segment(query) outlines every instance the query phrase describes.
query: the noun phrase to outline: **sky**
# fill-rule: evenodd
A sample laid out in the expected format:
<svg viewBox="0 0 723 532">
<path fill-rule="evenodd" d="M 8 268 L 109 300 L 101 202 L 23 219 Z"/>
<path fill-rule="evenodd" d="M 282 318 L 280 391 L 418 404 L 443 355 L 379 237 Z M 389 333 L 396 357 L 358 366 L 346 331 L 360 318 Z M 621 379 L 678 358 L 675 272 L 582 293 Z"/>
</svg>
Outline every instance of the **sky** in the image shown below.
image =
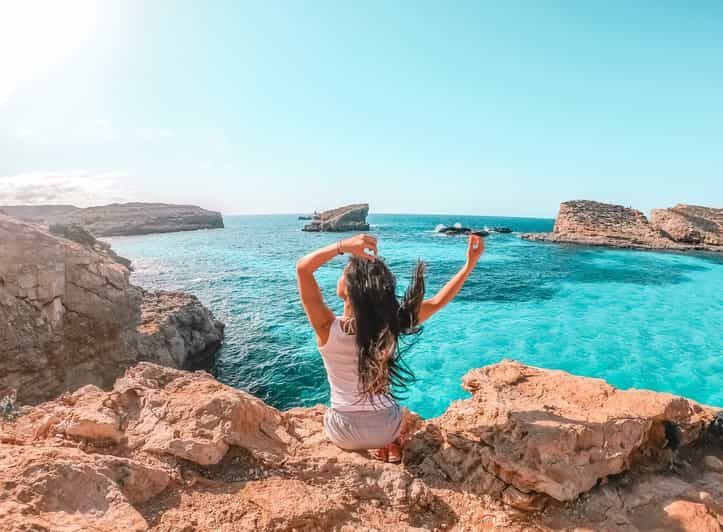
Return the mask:
<svg viewBox="0 0 723 532">
<path fill-rule="evenodd" d="M 720 0 L 670 1 L 385 1 L 210 1 L 0 0 L 0 204 L 69 203 L 84 206 L 119 201 L 159 201 L 196 204 L 229 214 L 298 213 L 358 202 L 370 202 L 371 212 L 434 213 L 554 217 L 561 200 L 591 199 L 633 206 L 643 211 L 685 202 L 723 208 L 723 4 Z"/>
</svg>

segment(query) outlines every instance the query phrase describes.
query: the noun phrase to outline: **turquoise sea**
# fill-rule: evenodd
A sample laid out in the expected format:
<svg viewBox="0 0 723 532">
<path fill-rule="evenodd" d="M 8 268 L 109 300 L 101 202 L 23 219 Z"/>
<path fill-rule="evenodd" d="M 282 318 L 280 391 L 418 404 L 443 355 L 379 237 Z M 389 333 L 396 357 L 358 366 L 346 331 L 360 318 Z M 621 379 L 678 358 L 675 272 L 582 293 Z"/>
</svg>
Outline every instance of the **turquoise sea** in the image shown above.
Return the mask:
<svg viewBox="0 0 723 532">
<path fill-rule="evenodd" d="M 456 300 L 429 321 L 406 357 L 417 377 L 404 404 L 426 417 L 440 415 L 451 401 L 467 395 L 459 384 L 467 370 L 510 357 L 537 366 L 562 369 L 578 374 L 603 378 L 620 387 L 646 388 L 684 395 L 710 405 L 723 406 L 723 257 L 709 254 L 688 255 L 556 245 L 523 241 L 515 234 L 494 234 L 486 238 L 486 253 Z M 311 405 L 329 400 L 323 365 L 297 295 L 294 264 L 303 253 L 347 235 L 300 232 L 303 222 L 290 215 L 264 216 L 225 216 L 226 229 L 109 239 L 116 251 L 134 262 L 133 282 L 148 288 L 177 289 L 194 293 L 227 325 L 226 340 L 212 371 L 222 382 L 249 391 L 279 408 Z M 550 231 L 554 221 L 546 219 L 426 215 L 369 215 L 369 220 L 379 240 L 379 250 L 398 277 L 401 292 L 417 257 L 428 262 L 428 294 L 442 286 L 464 262 L 466 238 L 435 235 L 434 226 L 459 222 L 472 228 L 505 224 L 517 232 Z M 333 292 L 344 261 L 339 257 L 320 270 L 318 278 L 332 309 L 341 313 L 342 305 Z"/>
</svg>

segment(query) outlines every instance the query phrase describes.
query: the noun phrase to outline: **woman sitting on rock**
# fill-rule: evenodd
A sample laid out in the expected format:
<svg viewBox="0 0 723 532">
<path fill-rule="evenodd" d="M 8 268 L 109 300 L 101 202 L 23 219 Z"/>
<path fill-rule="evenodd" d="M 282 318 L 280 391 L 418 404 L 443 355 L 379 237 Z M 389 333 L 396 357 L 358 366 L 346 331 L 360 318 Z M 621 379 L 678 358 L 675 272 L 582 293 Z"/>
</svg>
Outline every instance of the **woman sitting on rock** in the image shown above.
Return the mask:
<svg viewBox="0 0 723 532">
<path fill-rule="evenodd" d="M 466 265 L 433 297 L 424 301 L 424 262 L 417 263 L 411 283 L 400 302 L 397 298 L 395 277 L 382 259 L 377 257 L 377 239 L 369 235 L 358 235 L 319 249 L 301 258 L 297 264 L 297 279 L 302 302 L 309 320 L 316 333 L 317 342 L 326 369 L 331 391 L 331 405 L 324 417 L 325 432 L 331 441 L 345 450 L 374 450 L 372 454 L 379 459 L 392 462 L 401 462 L 401 445 L 402 413 L 397 403 L 398 393 L 406 388 L 413 375 L 402 359 L 399 343 L 400 336 L 419 333 L 421 324 L 455 297 L 480 258 L 485 247 L 480 236 L 469 236 Z M 337 294 L 344 302 L 343 316 L 337 318 L 327 306 L 314 276 L 316 270 L 336 256 L 346 253 L 351 255 L 337 283 Z"/>
</svg>

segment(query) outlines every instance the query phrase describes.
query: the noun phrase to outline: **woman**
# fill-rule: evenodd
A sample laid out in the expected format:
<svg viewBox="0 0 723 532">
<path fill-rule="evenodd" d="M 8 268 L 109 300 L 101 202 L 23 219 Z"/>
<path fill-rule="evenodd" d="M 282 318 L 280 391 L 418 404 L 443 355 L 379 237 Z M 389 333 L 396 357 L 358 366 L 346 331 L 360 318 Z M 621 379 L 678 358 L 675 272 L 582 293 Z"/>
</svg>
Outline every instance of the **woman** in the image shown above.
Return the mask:
<svg viewBox="0 0 723 532">
<path fill-rule="evenodd" d="M 414 376 L 401 359 L 399 336 L 419 333 L 420 325 L 443 307 L 456 296 L 483 253 L 484 245 L 482 238 L 473 235 L 469 238 L 466 263 L 452 279 L 432 298 L 424 300 L 424 263 L 418 262 L 409 287 L 400 302 L 397 298 L 395 278 L 382 259 L 377 257 L 377 238 L 361 234 L 318 249 L 297 261 L 297 277 L 301 300 L 316 337 L 326 370 L 331 390 L 331 405 L 324 417 L 325 432 L 331 441 L 343 449 L 354 450 L 374 449 L 376 458 L 398 463 L 401 459 L 400 435 L 402 424 L 402 413 L 396 401 L 398 390 L 403 390 Z M 336 256 L 347 253 L 351 255 L 337 283 L 337 294 L 344 302 L 343 316 L 337 318 L 326 305 L 314 275 L 315 270 Z"/>
</svg>

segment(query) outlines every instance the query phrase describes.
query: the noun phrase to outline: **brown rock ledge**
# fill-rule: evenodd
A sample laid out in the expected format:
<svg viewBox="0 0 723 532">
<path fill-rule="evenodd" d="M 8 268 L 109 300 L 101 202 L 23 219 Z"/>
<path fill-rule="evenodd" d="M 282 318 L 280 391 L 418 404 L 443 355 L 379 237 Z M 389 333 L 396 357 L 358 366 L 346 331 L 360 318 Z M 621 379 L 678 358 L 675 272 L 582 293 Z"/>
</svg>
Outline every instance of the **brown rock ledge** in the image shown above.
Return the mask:
<svg viewBox="0 0 723 532">
<path fill-rule="evenodd" d="M 463 384 L 474 396 L 454 403 L 441 417 L 425 421 L 408 414 L 408 448 L 403 465 L 385 464 L 370 459 L 363 453 L 343 452 L 325 440 L 322 425 L 324 407 L 298 408 L 282 413 L 245 393 L 223 385 L 204 372 L 193 373 L 142 363 L 128 370 L 108 393 L 91 385 L 30 409 L 13 421 L 0 422 L 0 520 L 5 530 L 202 530 L 507 530 L 719 530 L 723 521 L 723 474 L 707 466 L 704 456 L 723 457 L 722 443 L 708 430 L 714 410 L 676 396 L 636 390 L 620 391 L 603 382 L 507 361 L 469 372 Z"/>
<path fill-rule="evenodd" d="M 551 242 L 638 249 L 680 251 L 692 251 L 697 250 L 723 252 L 723 209 L 684 205 L 677 205 L 670 209 L 653 209 L 650 223 L 642 212 L 628 207 L 586 200 L 576 200 L 561 203 L 553 231 L 549 233 L 529 233 L 521 235 L 525 239 Z"/>
</svg>

